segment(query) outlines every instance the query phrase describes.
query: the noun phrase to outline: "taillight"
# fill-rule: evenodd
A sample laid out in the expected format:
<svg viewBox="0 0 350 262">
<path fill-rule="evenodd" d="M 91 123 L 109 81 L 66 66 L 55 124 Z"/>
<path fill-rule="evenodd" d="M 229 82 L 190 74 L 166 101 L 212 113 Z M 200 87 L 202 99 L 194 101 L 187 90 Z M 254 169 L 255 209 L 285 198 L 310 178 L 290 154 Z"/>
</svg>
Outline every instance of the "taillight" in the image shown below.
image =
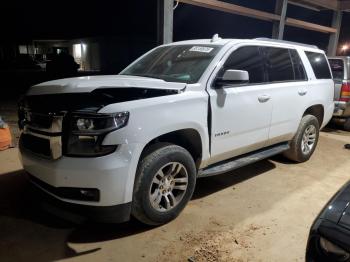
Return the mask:
<svg viewBox="0 0 350 262">
<path fill-rule="evenodd" d="M 341 87 L 340 97 L 340 101 L 349 102 L 350 100 L 350 82 L 343 82 L 342 86 Z"/>
</svg>

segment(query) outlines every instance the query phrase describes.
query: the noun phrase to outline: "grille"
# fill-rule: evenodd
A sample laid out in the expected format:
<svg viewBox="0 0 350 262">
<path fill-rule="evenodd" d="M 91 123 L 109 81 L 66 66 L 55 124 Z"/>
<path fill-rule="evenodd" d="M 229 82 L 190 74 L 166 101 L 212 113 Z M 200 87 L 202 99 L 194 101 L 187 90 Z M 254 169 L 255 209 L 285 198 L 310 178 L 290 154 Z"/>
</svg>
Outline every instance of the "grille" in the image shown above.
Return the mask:
<svg viewBox="0 0 350 262">
<path fill-rule="evenodd" d="M 19 122 L 18 122 L 20 129 L 23 129 L 22 135 L 29 135 L 29 138 L 24 138 L 23 148 L 27 149 L 40 155 L 47 158 L 47 144 L 49 145 L 50 153 L 50 158 L 57 159 L 61 157 L 62 153 L 63 120 L 65 119 L 67 112 L 72 112 L 82 110 L 89 112 L 95 112 L 106 104 L 110 103 L 110 97 L 102 94 L 82 93 L 76 94 L 63 94 L 27 96 L 20 101 L 18 114 Z M 45 147 L 41 146 L 37 146 L 39 145 L 45 144 Z"/>
<path fill-rule="evenodd" d="M 63 120 L 65 113 L 41 113 L 33 112 L 25 108 L 23 113 L 24 119 L 22 122 L 23 124 L 23 131 L 21 137 L 21 147 L 43 157 L 53 159 L 57 159 L 61 157 L 62 153 L 62 126 Z"/>
<path fill-rule="evenodd" d="M 20 144 L 23 148 L 27 149 L 36 154 L 42 155 L 48 158 L 52 158 L 51 157 L 50 140 L 42 138 L 34 136 L 27 134 L 22 134 L 20 140 Z"/>
<path fill-rule="evenodd" d="M 53 118 L 51 115 L 39 113 L 27 112 L 25 118 L 28 120 L 28 124 L 32 126 L 32 127 L 48 129 L 51 127 Z"/>
</svg>

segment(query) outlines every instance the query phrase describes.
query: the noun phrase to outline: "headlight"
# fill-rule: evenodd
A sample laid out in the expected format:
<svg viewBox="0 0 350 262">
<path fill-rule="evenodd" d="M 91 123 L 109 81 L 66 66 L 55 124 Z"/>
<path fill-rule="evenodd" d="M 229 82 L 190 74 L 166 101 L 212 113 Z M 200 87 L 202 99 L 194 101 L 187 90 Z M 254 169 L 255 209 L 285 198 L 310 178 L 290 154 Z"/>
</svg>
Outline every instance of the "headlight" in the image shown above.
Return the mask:
<svg viewBox="0 0 350 262">
<path fill-rule="evenodd" d="M 117 146 L 115 145 L 102 145 L 102 142 L 106 134 L 108 133 L 126 126 L 129 118 L 129 112 L 119 112 L 121 113 L 109 114 L 73 114 L 70 123 L 70 132 L 67 140 L 65 153 L 69 156 L 80 156 L 93 157 L 105 155 L 114 152 Z"/>
<path fill-rule="evenodd" d="M 78 114 L 72 116 L 72 134 L 93 135 L 99 135 L 113 131 L 123 127 L 127 124 L 129 117 L 129 112 L 121 112 L 114 114 Z"/>
<path fill-rule="evenodd" d="M 332 261 L 340 261 L 338 262 L 348 261 L 350 257 L 350 254 L 346 251 L 332 243 L 326 239 L 322 237 L 320 239 L 320 245 L 323 251 L 328 257 L 332 259 Z"/>
</svg>

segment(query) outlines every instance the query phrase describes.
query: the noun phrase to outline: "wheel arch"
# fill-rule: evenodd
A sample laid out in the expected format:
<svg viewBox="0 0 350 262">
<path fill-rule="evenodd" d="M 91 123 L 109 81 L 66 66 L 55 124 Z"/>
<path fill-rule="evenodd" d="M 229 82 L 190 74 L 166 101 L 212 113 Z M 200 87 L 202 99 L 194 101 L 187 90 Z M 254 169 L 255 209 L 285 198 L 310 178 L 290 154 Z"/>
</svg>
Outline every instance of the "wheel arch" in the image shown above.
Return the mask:
<svg viewBox="0 0 350 262">
<path fill-rule="evenodd" d="M 319 123 L 320 129 L 323 123 L 324 117 L 324 106 L 321 104 L 316 104 L 314 105 L 310 106 L 304 111 L 303 116 L 308 115 L 312 115 L 316 117 Z"/>
<path fill-rule="evenodd" d="M 202 161 L 203 153 L 203 142 L 200 133 L 196 129 L 190 128 L 185 128 L 187 129 L 182 129 L 174 131 L 169 132 L 158 136 L 149 141 L 144 147 L 141 154 L 140 159 L 147 153 L 147 149 L 151 146 L 160 143 L 169 143 L 177 145 L 182 147 L 186 149 L 190 153 L 193 158 L 197 168 L 198 169 Z"/>
</svg>

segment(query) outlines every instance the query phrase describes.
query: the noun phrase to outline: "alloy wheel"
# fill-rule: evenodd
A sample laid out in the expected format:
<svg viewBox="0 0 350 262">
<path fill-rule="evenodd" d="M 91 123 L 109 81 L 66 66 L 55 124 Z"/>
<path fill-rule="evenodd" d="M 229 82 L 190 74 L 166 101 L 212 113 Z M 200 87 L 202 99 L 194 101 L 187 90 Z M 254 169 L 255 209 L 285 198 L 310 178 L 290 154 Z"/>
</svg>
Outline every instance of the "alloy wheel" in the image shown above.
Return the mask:
<svg viewBox="0 0 350 262">
<path fill-rule="evenodd" d="M 184 165 L 178 162 L 170 162 L 158 170 L 154 176 L 150 188 L 149 193 L 149 197 L 151 204 L 153 208 L 160 212 L 166 212 L 172 209 L 178 205 L 181 201 L 185 194 L 188 186 L 188 173 Z"/>
<path fill-rule="evenodd" d="M 310 154 L 310 153 L 315 145 L 316 141 L 316 134 L 317 136 L 316 127 L 313 125 L 309 125 L 305 130 L 302 138 L 301 145 L 301 149 L 303 154 L 306 155 Z"/>
</svg>

